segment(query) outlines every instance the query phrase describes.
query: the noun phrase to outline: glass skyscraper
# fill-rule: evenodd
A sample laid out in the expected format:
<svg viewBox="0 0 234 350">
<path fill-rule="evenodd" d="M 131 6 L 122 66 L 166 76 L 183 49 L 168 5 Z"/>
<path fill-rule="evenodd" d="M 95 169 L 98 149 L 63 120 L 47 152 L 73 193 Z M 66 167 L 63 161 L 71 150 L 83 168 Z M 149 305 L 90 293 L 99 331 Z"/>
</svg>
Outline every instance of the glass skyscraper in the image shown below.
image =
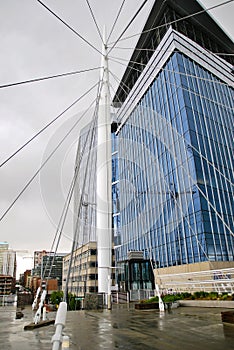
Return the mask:
<svg viewBox="0 0 234 350">
<path fill-rule="evenodd" d="M 96 157 L 96 134 L 94 124 L 90 124 L 83 128 L 80 133 L 75 165 L 74 184 L 75 182 L 74 191 L 74 232 L 76 241 L 76 247 L 79 247 L 86 244 L 86 243 L 96 241 Z"/>
<path fill-rule="evenodd" d="M 74 291 L 82 296 L 87 292 L 97 292 L 97 278 L 98 280 L 97 269 L 98 264 L 97 257 L 97 248 L 96 244 L 97 240 L 96 226 L 97 214 L 96 204 L 97 162 L 97 129 L 94 123 L 90 123 L 80 131 L 79 139 L 75 163 L 74 182 L 74 238 L 75 242 L 74 249 L 74 253 L 71 271 L 72 278 L 69 282 L 69 290 Z M 115 133 L 117 125 L 114 121 L 111 125 L 112 163 L 112 235 L 113 245 L 118 244 L 120 234 L 119 229 L 120 225 L 119 218 L 119 198 L 118 175 L 118 145 Z M 68 264 L 71 257 L 69 253 L 65 260 L 64 271 L 64 275 L 67 275 Z M 112 273 L 113 281 L 116 274 Z M 114 254 L 112 254 L 113 258 L 114 261 Z"/>
<path fill-rule="evenodd" d="M 97 140 L 96 127 L 89 124 L 82 129 L 80 133 L 76 159 L 75 164 L 75 171 L 74 180 L 75 184 L 74 189 L 74 231 L 76 231 L 77 247 L 79 247 L 90 242 L 96 242 L 96 172 L 97 150 Z M 120 233 L 119 230 L 119 202 L 118 167 L 118 141 L 115 133 L 117 125 L 114 121 L 111 125 L 112 155 L 112 210 L 113 214 L 112 219 L 113 239 L 115 246 L 118 242 Z"/>
<path fill-rule="evenodd" d="M 121 227 L 118 245 L 115 250 L 117 264 L 122 267 L 118 283 L 125 282 L 125 289 L 134 289 L 147 288 L 144 284 L 144 267 L 139 263 L 150 261 L 153 269 L 163 273 L 178 273 L 208 269 L 234 267 L 234 143 L 234 94 L 233 57 L 229 55 L 234 50 L 234 44 L 207 13 L 203 12 L 196 16 L 187 16 L 203 9 L 196 1 L 156 1 L 113 101 L 118 105 L 121 101 L 121 106 L 118 111 L 118 150 L 119 212 L 118 216 Z M 141 259 L 136 259 L 136 264 L 129 265 L 132 252 L 142 253 Z"/>
</svg>

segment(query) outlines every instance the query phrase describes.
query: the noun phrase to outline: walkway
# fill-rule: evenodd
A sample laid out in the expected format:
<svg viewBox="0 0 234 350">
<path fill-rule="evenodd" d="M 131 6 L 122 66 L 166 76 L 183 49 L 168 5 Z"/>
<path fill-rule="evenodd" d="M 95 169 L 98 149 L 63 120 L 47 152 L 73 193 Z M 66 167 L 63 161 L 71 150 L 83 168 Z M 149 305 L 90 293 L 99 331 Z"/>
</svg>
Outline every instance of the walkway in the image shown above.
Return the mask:
<svg viewBox="0 0 234 350">
<path fill-rule="evenodd" d="M 210 350 L 233 350 L 234 338 L 234 325 L 224 326 L 221 321 L 221 309 L 209 309 L 182 307 L 173 310 L 162 315 L 157 310 L 143 311 L 136 311 L 132 305 L 129 309 L 125 304 L 120 306 L 114 306 L 112 311 L 88 311 L 68 312 L 66 327 L 64 333 L 70 337 L 71 344 L 70 350 L 100 350 L 105 349 L 112 350 L 116 349 L 133 350 L 199 350 L 203 349 Z M 31 322 L 31 309 L 23 310 L 25 317 L 20 320 L 15 320 L 15 310 L 11 307 L 2 307 L 0 310 L 0 340 L 1 348 L 5 350 L 47 350 L 52 348 L 50 343 L 54 330 L 54 326 L 50 326 L 32 331 L 24 331 L 22 327 Z"/>
</svg>

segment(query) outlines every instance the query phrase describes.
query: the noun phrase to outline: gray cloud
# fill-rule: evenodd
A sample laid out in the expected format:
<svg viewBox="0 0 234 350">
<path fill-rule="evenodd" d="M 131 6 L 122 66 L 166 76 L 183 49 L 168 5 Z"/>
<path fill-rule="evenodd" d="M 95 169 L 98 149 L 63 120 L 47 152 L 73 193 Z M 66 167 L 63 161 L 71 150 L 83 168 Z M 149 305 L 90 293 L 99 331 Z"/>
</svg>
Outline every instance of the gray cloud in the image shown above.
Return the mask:
<svg viewBox="0 0 234 350">
<path fill-rule="evenodd" d="M 98 66 L 100 65 L 100 55 L 81 40 L 59 22 L 41 6 L 38 2 L 29 0 L 9 0 L 0 2 L 0 34 L 1 50 L 0 54 L 1 72 L 0 85 L 27 79 Z M 0 240 L 5 240 L 9 242 L 12 248 L 32 251 L 40 249 L 50 249 L 53 237 L 59 217 L 65 194 L 74 171 L 74 160 L 76 147 L 74 133 L 49 166 L 42 173 L 44 189 L 47 193 L 46 199 L 41 197 L 41 180 L 36 180 L 0 224 Z M 0 90 L 0 161 L 2 161 L 42 127 L 57 115 L 99 79 L 99 71 L 70 77 L 19 86 Z M 58 139 L 64 128 L 73 118 L 84 110 L 95 96 L 94 91 L 90 96 L 84 99 L 75 107 L 29 146 L 0 169 L 0 206 L 2 214 L 11 202 L 40 165 L 47 151 Z M 70 0 L 69 2 L 62 0 L 45 0 L 45 3 L 100 50 L 101 42 L 85 1 Z M 92 0 L 90 3 L 96 16 L 100 29 L 106 24 L 108 34 L 122 1 Z M 138 0 L 128 0 L 125 5 L 119 21 L 113 34 L 114 41 L 142 2 Z M 212 12 L 229 34 L 233 36 L 234 32 L 232 23 L 233 3 Z M 136 24 L 131 27 L 128 33 L 130 35 L 140 31 L 144 23 L 153 0 L 151 0 Z M 120 77 L 125 68 L 110 62 L 110 69 Z M 70 240 L 63 236 L 63 242 L 59 251 L 70 250 Z M 132 54 L 130 50 L 119 50 L 115 53 L 127 59 Z M 72 231 L 72 220 L 71 216 L 65 230 L 69 238 Z M 133 47 L 137 37 L 132 40 L 125 41 L 120 44 L 125 47 Z M 201 2 L 210 6 L 214 5 L 213 0 L 205 0 Z M 117 83 L 112 80 L 112 84 L 115 88 Z M 57 172 L 62 173 L 56 179 Z M 61 195 L 58 194 L 57 184 Z M 53 216 L 49 211 L 53 209 Z"/>
</svg>

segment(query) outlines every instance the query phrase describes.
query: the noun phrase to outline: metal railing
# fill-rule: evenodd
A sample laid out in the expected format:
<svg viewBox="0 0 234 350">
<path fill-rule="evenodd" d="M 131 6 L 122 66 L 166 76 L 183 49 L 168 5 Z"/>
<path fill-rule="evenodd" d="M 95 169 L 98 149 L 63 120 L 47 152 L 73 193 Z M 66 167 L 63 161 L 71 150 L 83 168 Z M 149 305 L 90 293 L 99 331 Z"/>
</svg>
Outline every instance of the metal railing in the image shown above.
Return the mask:
<svg viewBox="0 0 234 350">
<path fill-rule="evenodd" d="M 118 304 L 130 303 L 129 302 L 129 293 L 127 292 L 120 292 L 114 291 L 116 292 L 112 292 L 112 302 Z"/>
<path fill-rule="evenodd" d="M 161 290 L 165 293 L 170 292 L 178 293 L 183 292 L 188 292 L 192 293 L 197 291 L 218 292 L 219 294 L 223 293 L 227 293 L 234 294 L 234 268 L 227 268 L 225 269 L 213 270 L 194 272 L 190 272 L 174 274 L 161 274 L 157 276 L 160 283 Z"/>
<path fill-rule="evenodd" d="M 130 301 L 137 301 L 145 299 L 150 299 L 150 298 L 155 296 L 155 290 L 144 290 L 138 289 L 140 290 L 130 290 L 129 293 L 129 297 Z"/>
</svg>

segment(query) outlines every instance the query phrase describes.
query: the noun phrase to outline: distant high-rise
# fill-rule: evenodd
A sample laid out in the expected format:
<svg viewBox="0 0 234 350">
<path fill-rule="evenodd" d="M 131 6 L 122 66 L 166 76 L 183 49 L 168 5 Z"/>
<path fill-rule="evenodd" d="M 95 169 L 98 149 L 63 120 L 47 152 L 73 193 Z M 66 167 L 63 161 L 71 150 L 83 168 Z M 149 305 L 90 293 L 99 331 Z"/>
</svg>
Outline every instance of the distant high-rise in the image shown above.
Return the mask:
<svg viewBox="0 0 234 350">
<path fill-rule="evenodd" d="M 0 275 L 3 275 L 10 276 L 14 278 L 16 277 L 16 252 L 11 249 L 9 249 L 9 244 L 6 242 L 0 242 Z"/>
<path fill-rule="evenodd" d="M 0 274 L 3 274 L 3 264 L 4 252 L 8 250 L 9 246 L 10 245 L 6 242 L 0 242 Z"/>
<path fill-rule="evenodd" d="M 119 128 L 118 133 L 120 207 L 119 214 L 121 225 L 120 245 L 116 248 L 116 260 L 121 269 L 119 275 L 119 285 L 126 289 L 147 289 L 145 273 L 141 265 L 142 261 L 149 259 L 156 274 L 169 274 L 223 268 L 234 267 L 234 160 L 233 131 L 234 111 L 234 82 L 233 69 L 234 59 L 231 55 L 234 51 L 234 45 L 232 41 L 202 7 L 197 1 L 167 0 L 157 0 L 153 7 L 120 84 L 113 102 L 120 107 L 118 113 Z M 135 258 L 139 252 L 138 259 L 132 259 L 132 251 Z"/>
<path fill-rule="evenodd" d="M 41 266 L 41 263 L 43 256 L 52 254 L 52 251 L 51 253 L 46 251 L 47 250 L 43 250 L 41 251 L 34 251 L 34 269 L 38 267 L 40 264 Z"/>
<path fill-rule="evenodd" d="M 16 269 L 16 252 L 11 249 L 9 249 L 9 245 L 8 242 L 0 242 L 0 295 L 6 295 L 14 292 L 15 291 Z"/>
</svg>

